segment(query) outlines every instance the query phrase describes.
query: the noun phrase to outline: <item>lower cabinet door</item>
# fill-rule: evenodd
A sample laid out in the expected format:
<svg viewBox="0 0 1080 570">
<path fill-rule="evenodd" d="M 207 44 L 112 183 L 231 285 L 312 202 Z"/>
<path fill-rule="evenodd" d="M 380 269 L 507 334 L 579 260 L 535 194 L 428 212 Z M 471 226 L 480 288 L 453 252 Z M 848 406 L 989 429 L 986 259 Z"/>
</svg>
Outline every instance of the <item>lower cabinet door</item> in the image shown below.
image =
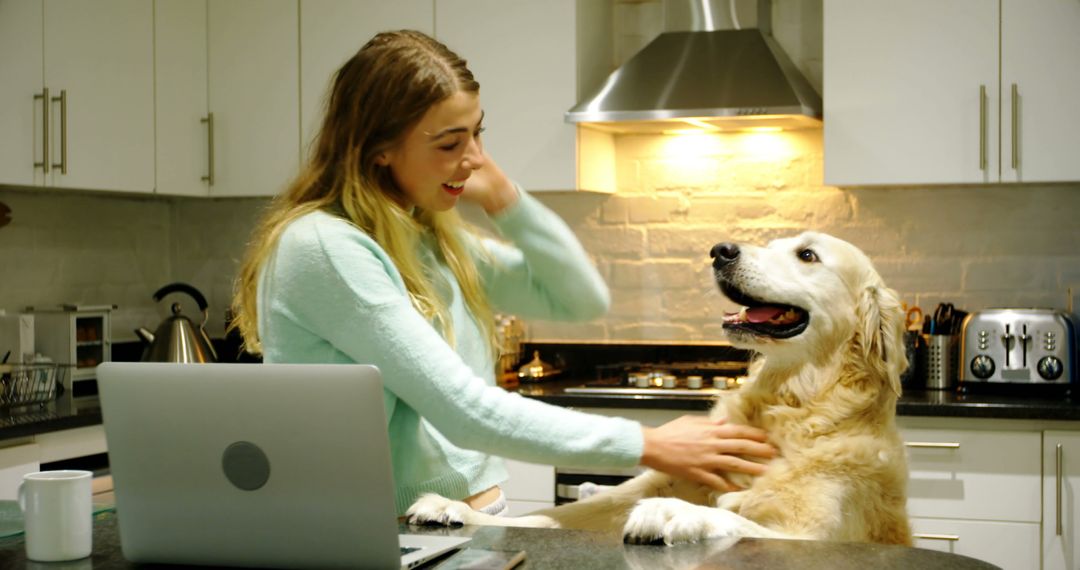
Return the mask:
<svg viewBox="0 0 1080 570">
<path fill-rule="evenodd" d="M 525 501 L 507 500 L 508 511 L 505 516 L 512 517 L 517 517 L 530 514 L 536 511 L 554 507 L 554 502 Z"/>
<path fill-rule="evenodd" d="M 527 463 L 503 458 L 504 464 L 510 479 L 502 485 L 503 492 L 509 501 L 528 501 L 549 504 L 554 504 L 555 488 L 555 470 L 553 466 Z"/>
<path fill-rule="evenodd" d="M 1063 570 L 1080 568 L 1080 530 L 1076 514 L 1080 511 L 1080 432 L 1062 431 L 1045 431 L 1043 455 L 1043 570 Z"/>
<path fill-rule="evenodd" d="M 1004 570 L 1032 570 L 1040 568 L 1040 525 L 1036 523 L 1027 523 L 911 518 L 911 525 L 915 538 L 914 545 L 919 548 L 954 553 L 978 559 L 1000 567 Z"/>
</svg>

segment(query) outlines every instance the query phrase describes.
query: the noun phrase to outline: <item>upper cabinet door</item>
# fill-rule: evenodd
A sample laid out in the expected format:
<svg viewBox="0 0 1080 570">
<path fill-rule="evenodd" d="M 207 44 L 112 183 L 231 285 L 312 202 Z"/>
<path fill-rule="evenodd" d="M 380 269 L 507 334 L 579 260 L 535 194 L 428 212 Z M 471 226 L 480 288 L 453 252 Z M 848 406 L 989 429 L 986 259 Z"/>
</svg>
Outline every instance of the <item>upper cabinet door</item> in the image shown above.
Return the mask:
<svg viewBox="0 0 1080 570">
<path fill-rule="evenodd" d="M 1073 0 L 1002 0 L 1002 30 L 1001 91 L 1004 104 L 1002 108 L 1002 181 L 1013 182 L 1080 181 L 1080 41 L 1080 2 Z"/>
<path fill-rule="evenodd" d="M 824 4 L 824 97 L 825 183 L 837 185 L 883 184 L 950 184 L 995 182 L 999 180 L 998 121 L 999 100 L 998 3 L 981 0 L 904 0 L 826 0 Z"/>
<path fill-rule="evenodd" d="M 50 89 L 50 158 L 54 165 L 51 172 L 52 186 L 141 192 L 154 192 L 154 118 L 153 3 L 142 0 L 102 0 L 91 2 L 79 0 L 44 0 L 44 85 Z"/>
<path fill-rule="evenodd" d="M 28 186 L 42 184 L 45 176 L 43 167 L 34 165 L 42 162 L 43 148 L 43 135 L 42 116 L 45 103 L 34 98 L 41 95 L 44 84 L 42 66 L 42 0 L 2 0 L 0 4 L 0 68 L 2 75 L 0 82 L 0 184 Z"/>
<path fill-rule="evenodd" d="M 264 196 L 278 194 L 296 176 L 300 149 L 299 114 L 298 0 L 208 0 L 209 109 L 214 115 L 214 157 L 215 179 L 209 196 Z"/>
<path fill-rule="evenodd" d="M 401 29 L 411 29 L 433 34 L 434 10 L 432 0 L 397 0 L 391 3 L 384 0 L 300 0 L 300 61 L 302 145 L 305 152 L 317 134 L 324 112 L 325 101 L 333 74 L 369 40 L 378 32 Z"/>
<path fill-rule="evenodd" d="M 155 0 L 155 14 L 156 168 L 156 192 L 160 194 L 198 196 L 208 196 L 211 164 L 210 156 L 212 127 L 208 119 L 207 96 L 207 5 L 205 0 Z"/>
<path fill-rule="evenodd" d="M 480 101 L 485 114 L 485 148 L 504 171 L 527 190 L 573 190 L 578 188 L 576 163 L 577 143 L 575 126 L 564 122 L 564 113 L 576 103 L 581 91 L 590 87 L 579 83 L 579 70 L 589 66 L 580 59 L 589 56 L 579 49 L 582 34 L 599 34 L 612 24 L 598 18 L 594 29 L 582 19 L 602 11 L 603 2 L 592 0 L 556 0 L 541 2 L 534 0 L 435 0 L 435 31 L 437 38 L 464 59 L 480 84 Z"/>
</svg>

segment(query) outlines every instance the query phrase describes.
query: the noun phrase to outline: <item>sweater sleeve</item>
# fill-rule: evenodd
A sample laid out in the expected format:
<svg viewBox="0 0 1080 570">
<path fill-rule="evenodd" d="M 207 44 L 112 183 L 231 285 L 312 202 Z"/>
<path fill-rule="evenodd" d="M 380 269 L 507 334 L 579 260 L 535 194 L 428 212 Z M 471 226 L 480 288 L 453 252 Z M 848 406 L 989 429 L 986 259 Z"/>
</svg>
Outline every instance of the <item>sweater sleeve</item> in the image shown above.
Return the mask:
<svg viewBox="0 0 1080 570">
<path fill-rule="evenodd" d="M 639 423 L 624 419 L 595 416 L 537 402 L 484 383 L 413 306 L 395 282 L 388 260 L 376 254 L 378 246 L 359 231 L 323 224 L 300 240 L 283 234 L 267 284 L 275 291 L 270 310 L 324 339 L 356 362 L 374 364 L 380 369 L 385 387 L 414 409 L 457 446 L 530 462 L 574 466 L 636 466 L 644 446 Z"/>
<path fill-rule="evenodd" d="M 487 239 L 481 242 L 488 255 L 479 255 L 478 265 L 492 305 L 498 310 L 529 318 L 584 321 L 604 316 L 610 305 L 610 296 L 606 284 L 573 233 L 561 218 L 527 193 L 519 189 L 520 198 L 516 204 L 492 217 L 493 223 L 513 245 Z"/>
</svg>

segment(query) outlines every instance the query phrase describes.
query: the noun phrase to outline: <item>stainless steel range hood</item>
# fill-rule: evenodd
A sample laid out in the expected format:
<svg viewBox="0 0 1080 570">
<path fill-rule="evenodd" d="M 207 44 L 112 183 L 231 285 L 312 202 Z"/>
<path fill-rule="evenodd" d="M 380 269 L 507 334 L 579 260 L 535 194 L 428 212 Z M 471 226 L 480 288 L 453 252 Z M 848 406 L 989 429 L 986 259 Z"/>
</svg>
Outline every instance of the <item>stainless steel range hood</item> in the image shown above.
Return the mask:
<svg viewBox="0 0 1080 570">
<path fill-rule="evenodd" d="M 727 15 L 733 13 L 728 0 L 665 0 L 666 19 L 670 21 L 672 13 L 689 15 L 689 22 L 674 23 L 692 31 L 665 31 L 612 74 L 600 89 L 568 111 L 564 120 L 615 133 L 639 133 L 662 132 L 693 126 L 705 130 L 783 129 L 817 127 L 821 125 L 821 98 L 783 51 L 771 34 L 771 0 L 758 0 L 756 29 L 716 29 L 731 25 Z M 665 28 L 671 30 L 672 22 L 666 22 Z"/>
</svg>

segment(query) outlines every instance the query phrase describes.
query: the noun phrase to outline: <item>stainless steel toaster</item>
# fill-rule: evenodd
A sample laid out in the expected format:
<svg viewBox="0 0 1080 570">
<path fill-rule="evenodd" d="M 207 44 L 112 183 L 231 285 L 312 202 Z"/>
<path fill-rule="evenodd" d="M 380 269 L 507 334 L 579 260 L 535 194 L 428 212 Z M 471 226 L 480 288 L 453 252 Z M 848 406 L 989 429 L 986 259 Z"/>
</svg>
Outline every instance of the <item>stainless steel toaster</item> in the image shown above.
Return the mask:
<svg viewBox="0 0 1080 570">
<path fill-rule="evenodd" d="M 1069 313 L 1050 309 L 1014 309 L 1004 308 L 979 311 L 966 316 L 962 326 L 960 382 L 1042 384 L 1068 384 L 1076 379 L 1075 324 Z"/>
</svg>

